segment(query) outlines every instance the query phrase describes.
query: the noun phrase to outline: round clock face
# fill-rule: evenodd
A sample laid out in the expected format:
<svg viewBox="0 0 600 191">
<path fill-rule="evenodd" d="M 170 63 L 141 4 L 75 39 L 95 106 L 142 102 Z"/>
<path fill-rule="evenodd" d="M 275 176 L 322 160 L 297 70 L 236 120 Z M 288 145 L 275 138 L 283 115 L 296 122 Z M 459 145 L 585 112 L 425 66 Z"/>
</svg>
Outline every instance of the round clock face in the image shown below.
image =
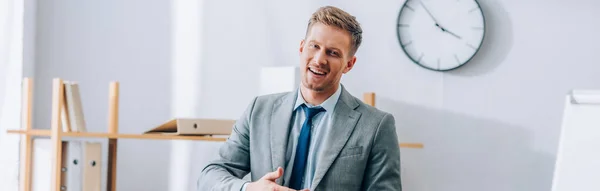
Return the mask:
<svg viewBox="0 0 600 191">
<path fill-rule="evenodd" d="M 404 4 L 400 11 L 397 22 L 397 33 L 399 42 L 403 50 L 412 61 L 421 66 L 428 69 L 438 71 L 445 71 L 457 68 L 467 63 L 478 51 L 483 41 L 485 32 L 485 22 L 482 10 L 476 0 L 407 0 Z"/>
</svg>

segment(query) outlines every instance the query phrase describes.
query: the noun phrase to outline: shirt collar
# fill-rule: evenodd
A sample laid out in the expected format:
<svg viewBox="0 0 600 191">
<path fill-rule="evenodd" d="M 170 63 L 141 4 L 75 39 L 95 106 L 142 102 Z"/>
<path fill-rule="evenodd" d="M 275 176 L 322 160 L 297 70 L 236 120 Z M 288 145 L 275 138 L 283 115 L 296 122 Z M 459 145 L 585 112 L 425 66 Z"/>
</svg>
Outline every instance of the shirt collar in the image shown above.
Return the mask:
<svg viewBox="0 0 600 191">
<path fill-rule="evenodd" d="M 341 90 L 342 88 L 340 83 L 335 93 L 331 95 L 331 96 L 318 106 L 319 106 L 323 107 L 326 111 L 327 112 L 333 112 L 334 109 L 336 105 L 341 94 Z M 310 107 L 314 107 L 314 106 L 306 102 L 302 96 L 302 94 L 300 90 L 300 88 L 298 88 L 297 93 L 297 97 L 295 102 L 294 109 L 295 110 L 303 104 L 305 104 Z"/>
</svg>

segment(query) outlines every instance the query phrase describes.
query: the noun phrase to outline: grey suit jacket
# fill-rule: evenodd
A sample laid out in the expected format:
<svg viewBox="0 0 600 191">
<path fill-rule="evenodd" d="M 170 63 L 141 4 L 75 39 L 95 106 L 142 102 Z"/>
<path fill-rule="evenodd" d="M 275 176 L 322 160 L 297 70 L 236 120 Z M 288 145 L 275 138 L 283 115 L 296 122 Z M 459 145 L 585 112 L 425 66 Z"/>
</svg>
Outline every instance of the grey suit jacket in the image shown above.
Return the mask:
<svg viewBox="0 0 600 191">
<path fill-rule="evenodd" d="M 346 191 L 357 190 L 401 190 L 400 163 L 400 154 L 394 118 L 391 114 L 379 110 L 364 103 L 347 92 L 342 85 L 342 91 L 333 115 L 333 128 L 326 139 L 326 147 L 315 173 L 311 190 L 342 190 Z M 251 181 L 256 181 L 267 173 L 274 171 L 279 167 L 285 168 L 285 154 L 294 102 L 298 91 L 290 92 L 255 97 L 240 119 L 236 121 L 231 135 L 219 150 L 219 159 L 212 162 L 203 169 L 198 180 L 198 190 L 222 190 L 239 191 L 246 181 L 241 179 L 251 172 Z M 289 181 L 281 177 L 276 182 L 280 185 L 288 186 Z"/>
</svg>

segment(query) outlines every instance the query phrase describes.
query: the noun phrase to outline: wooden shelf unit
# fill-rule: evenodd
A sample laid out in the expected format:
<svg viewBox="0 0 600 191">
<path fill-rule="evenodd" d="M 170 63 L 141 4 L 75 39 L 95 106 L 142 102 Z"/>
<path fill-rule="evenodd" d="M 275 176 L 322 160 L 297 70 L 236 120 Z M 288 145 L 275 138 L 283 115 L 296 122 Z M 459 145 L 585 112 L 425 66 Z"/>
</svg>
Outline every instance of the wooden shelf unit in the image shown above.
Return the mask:
<svg viewBox="0 0 600 191">
<path fill-rule="evenodd" d="M 52 183 L 51 191 L 60 191 L 61 174 L 62 154 L 62 141 L 64 137 L 81 138 L 104 138 L 108 139 L 108 161 L 107 184 L 107 191 L 116 191 L 116 177 L 117 151 L 118 139 L 188 140 L 201 141 L 212 141 L 221 142 L 226 141 L 227 137 L 217 136 L 189 136 L 154 134 L 122 134 L 118 133 L 118 125 L 119 87 L 119 83 L 114 81 L 109 84 L 109 92 L 108 129 L 108 133 L 88 132 L 64 132 L 62 128 L 61 119 L 61 107 L 64 103 L 64 83 L 62 79 L 58 78 L 53 79 L 52 88 L 52 106 L 51 129 L 32 129 L 33 80 L 30 78 L 25 78 L 23 82 L 22 117 L 21 129 L 11 130 L 7 130 L 7 133 L 22 135 L 21 142 L 21 160 L 23 160 L 20 164 L 20 191 L 31 191 L 31 178 L 32 156 L 33 150 L 32 146 L 34 137 L 50 137 L 52 145 Z M 421 149 L 425 147 L 422 143 L 400 143 L 400 148 L 406 148 Z M 375 93 L 365 93 L 363 98 L 366 103 L 373 106 L 375 105 Z"/>
<path fill-rule="evenodd" d="M 173 135 L 151 134 L 118 134 L 106 133 L 84 132 L 63 132 L 62 137 L 87 138 L 98 138 L 121 139 L 145 139 L 168 140 L 188 140 L 211 141 L 223 142 L 228 138 L 224 137 L 202 136 L 177 136 Z M 51 136 L 51 130 L 32 130 L 28 131 L 20 130 L 8 130 L 7 133 L 21 134 L 25 134 L 33 136 L 42 136 L 47 137 Z"/>
</svg>

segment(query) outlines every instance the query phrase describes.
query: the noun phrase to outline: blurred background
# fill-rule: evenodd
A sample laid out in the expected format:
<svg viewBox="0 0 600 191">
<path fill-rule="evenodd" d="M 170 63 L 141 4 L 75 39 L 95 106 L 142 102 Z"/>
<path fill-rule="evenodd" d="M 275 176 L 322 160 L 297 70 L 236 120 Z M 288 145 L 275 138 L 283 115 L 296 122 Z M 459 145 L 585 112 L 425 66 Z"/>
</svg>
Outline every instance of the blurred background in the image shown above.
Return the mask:
<svg viewBox="0 0 600 191">
<path fill-rule="evenodd" d="M 376 92 L 376 107 L 395 115 L 400 142 L 420 142 L 426 146 L 422 149 L 402 149 L 402 179 L 405 190 L 414 191 L 507 191 L 545 191 L 551 189 L 565 96 L 572 89 L 600 89 L 600 65 L 598 61 L 600 38 L 600 1 L 586 0 L 563 1 L 557 0 L 478 0 L 486 18 L 486 37 L 480 51 L 471 62 L 455 70 L 444 72 L 427 70 L 413 63 L 400 48 L 396 32 L 396 22 L 404 0 L 349 1 L 329 0 L 319 1 L 229 0 L 1 0 L 0 5 L 0 141 L 0 190 L 16 190 L 18 183 L 18 136 L 6 134 L 6 130 L 18 128 L 20 123 L 21 80 L 26 77 L 34 78 L 34 128 L 49 129 L 50 119 L 52 78 L 60 78 L 79 82 L 88 132 L 107 132 L 108 96 L 109 81 L 120 81 L 119 132 L 124 133 L 141 133 L 174 117 L 191 117 L 237 119 L 253 97 L 259 95 L 260 73 L 264 67 L 299 66 L 298 48 L 310 16 L 319 6 L 334 5 L 356 16 L 363 28 L 363 43 L 358 52 L 355 68 L 342 78 L 342 82 L 349 92 L 359 98 L 366 92 Z M 147 140 L 121 139 L 119 143 L 117 170 L 117 190 L 195 190 L 197 177 L 204 166 L 218 155 L 219 142 Z"/>
</svg>

